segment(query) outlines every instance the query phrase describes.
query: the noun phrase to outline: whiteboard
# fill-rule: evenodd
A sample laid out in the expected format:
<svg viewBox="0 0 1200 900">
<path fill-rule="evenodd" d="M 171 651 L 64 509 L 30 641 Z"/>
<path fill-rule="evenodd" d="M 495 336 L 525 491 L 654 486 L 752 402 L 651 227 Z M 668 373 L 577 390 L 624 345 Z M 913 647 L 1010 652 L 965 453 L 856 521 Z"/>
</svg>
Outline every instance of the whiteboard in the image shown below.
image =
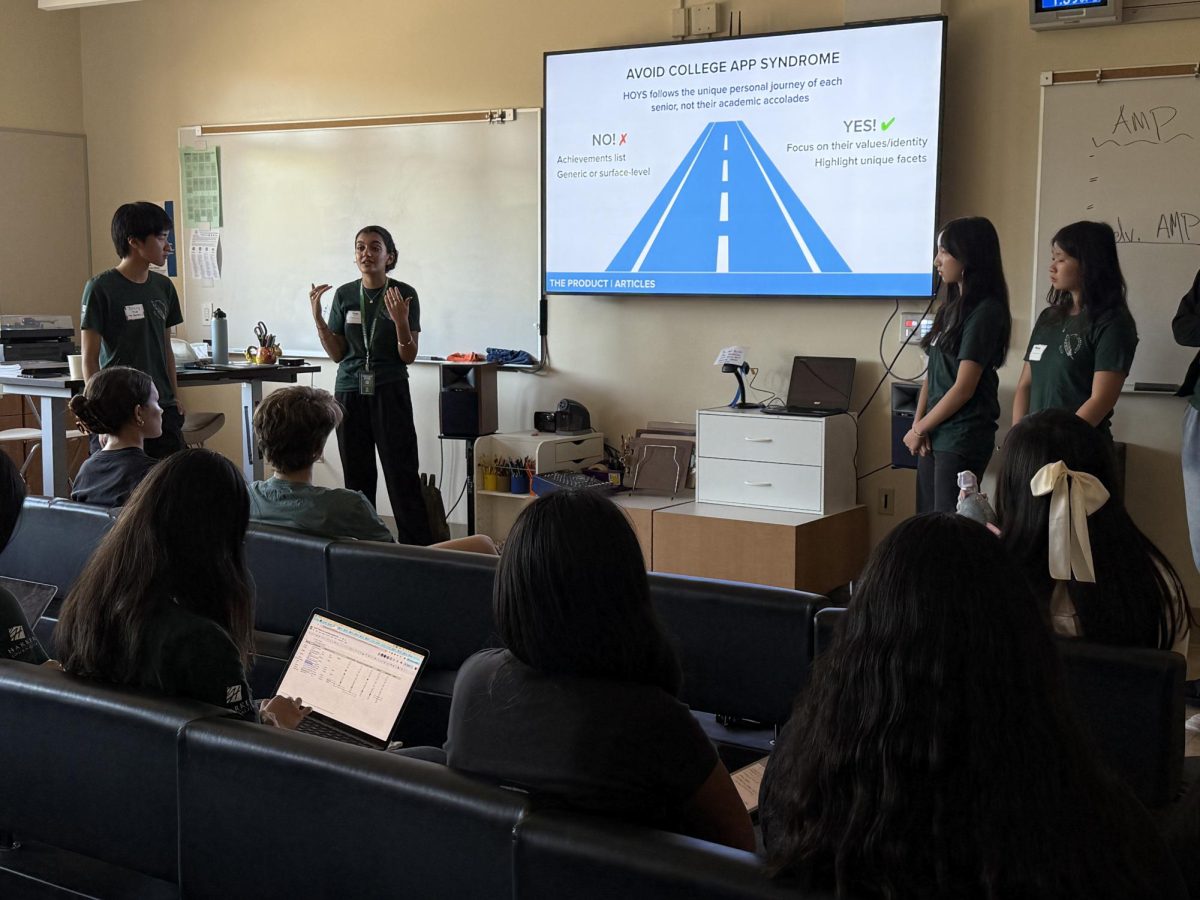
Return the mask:
<svg viewBox="0 0 1200 900">
<path fill-rule="evenodd" d="M 1135 319 L 1140 339 L 1127 387 L 1140 383 L 1179 384 L 1196 349 L 1177 346 L 1171 332 L 1171 320 L 1200 267 L 1200 77 L 1130 79 L 1044 86 L 1033 317 L 1043 308 L 1050 281 L 1047 273 L 1052 235 L 1062 226 L 1081 219 L 1110 222 L 1117 234 L 1120 263 L 1128 284 L 1129 305 Z"/>
<path fill-rule="evenodd" d="M 307 300 L 310 283 L 329 283 L 336 287 L 359 277 L 352 254 L 355 233 L 366 224 L 382 225 L 395 237 L 400 260 L 390 275 L 415 287 L 421 306 L 420 354 L 443 356 L 456 351 L 484 352 L 487 347 L 526 350 L 537 357 L 540 286 L 540 111 L 519 109 L 515 120 L 499 124 L 480 122 L 429 123 L 198 136 L 196 127 L 179 128 L 179 148 L 219 148 L 222 214 L 219 255 L 220 278 L 201 279 L 189 264 L 192 235 L 186 208 L 176 224 L 189 320 L 198 322 L 197 306 L 212 303 L 228 314 L 230 349 L 254 343 L 253 326 L 262 319 L 286 353 L 318 355 L 319 347 Z M 324 296 L 326 316 L 333 291 Z"/>
</svg>

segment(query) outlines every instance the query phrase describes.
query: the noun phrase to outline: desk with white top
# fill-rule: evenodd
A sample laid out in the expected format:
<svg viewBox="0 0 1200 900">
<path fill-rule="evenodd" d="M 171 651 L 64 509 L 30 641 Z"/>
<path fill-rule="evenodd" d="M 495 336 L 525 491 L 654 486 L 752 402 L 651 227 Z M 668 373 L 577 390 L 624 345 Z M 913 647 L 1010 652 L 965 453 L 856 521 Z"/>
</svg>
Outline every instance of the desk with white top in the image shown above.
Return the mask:
<svg viewBox="0 0 1200 900">
<path fill-rule="evenodd" d="M 43 489 L 51 496 L 66 497 L 70 495 L 67 468 L 65 413 L 69 399 L 83 389 L 84 381 L 65 376 L 34 378 L 19 376 L 0 376 L 0 387 L 6 393 L 32 397 L 38 401 L 41 426 Z M 290 367 L 278 366 L 219 369 L 213 368 L 180 368 L 177 373 L 179 388 L 195 385 L 213 386 L 227 384 L 240 384 L 242 389 L 241 424 L 243 438 L 241 468 L 247 480 L 261 480 L 264 475 L 263 461 L 255 443 L 252 421 L 254 411 L 262 398 L 262 383 L 296 383 L 298 375 L 319 372 L 321 367 L 316 364 Z"/>
</svg>

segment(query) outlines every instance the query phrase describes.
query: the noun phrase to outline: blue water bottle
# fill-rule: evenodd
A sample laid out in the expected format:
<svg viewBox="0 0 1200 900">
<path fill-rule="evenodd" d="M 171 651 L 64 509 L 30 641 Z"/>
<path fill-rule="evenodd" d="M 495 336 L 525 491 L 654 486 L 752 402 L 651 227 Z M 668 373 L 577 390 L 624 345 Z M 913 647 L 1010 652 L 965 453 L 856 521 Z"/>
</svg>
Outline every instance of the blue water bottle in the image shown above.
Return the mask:
<svg viewBox="0 0 1200 900">
<path fill-rule="evenodd" d="M 218 307 L 212 314 L 211 325 L 212 359 L 213 363 L 219 365 L 227 365 L 229 361 L 228 350 L 228 334 L 227 315 Z"/>
</svg>

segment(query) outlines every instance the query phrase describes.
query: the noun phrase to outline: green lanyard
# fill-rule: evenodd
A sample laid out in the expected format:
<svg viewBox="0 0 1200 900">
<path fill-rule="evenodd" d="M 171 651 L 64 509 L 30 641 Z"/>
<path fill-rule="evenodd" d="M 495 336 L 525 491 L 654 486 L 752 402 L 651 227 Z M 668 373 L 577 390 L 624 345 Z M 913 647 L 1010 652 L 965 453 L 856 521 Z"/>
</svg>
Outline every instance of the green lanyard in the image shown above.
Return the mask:
<svg viewBox="0 0 1200 900">
<path fill-rule="evenodd" d="M 367 297 L 365 288 L 360 278 L 360 305 L 361 325 L 363 330 L 365 357 L 365 368 L 366 372 L 371 372 L 371 349 L 377 322 L 377 307 L 373 308 L 370 316 L 368 316 Z M 373 303 L 378 302 L 387 289 L 388 284 L 385 279 L 385 284 L 371 301 Z"/>
</svg>

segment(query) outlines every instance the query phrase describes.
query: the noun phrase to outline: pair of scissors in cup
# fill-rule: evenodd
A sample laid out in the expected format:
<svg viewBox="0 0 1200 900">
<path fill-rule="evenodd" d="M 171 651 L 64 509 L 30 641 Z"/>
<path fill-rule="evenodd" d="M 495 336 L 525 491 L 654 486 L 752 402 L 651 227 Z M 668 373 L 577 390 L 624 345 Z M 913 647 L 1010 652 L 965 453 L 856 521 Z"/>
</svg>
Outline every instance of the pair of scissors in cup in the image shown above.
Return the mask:
<svg viewBox="0 0 1200 900">
<path fill-rule="evenodd" d="M 259 321 L 254 328 L 254 332 L 259 342 L 260 346 L 269 346 L 268 340 L 270 336 L 263 321 Z"/>
</svg>

